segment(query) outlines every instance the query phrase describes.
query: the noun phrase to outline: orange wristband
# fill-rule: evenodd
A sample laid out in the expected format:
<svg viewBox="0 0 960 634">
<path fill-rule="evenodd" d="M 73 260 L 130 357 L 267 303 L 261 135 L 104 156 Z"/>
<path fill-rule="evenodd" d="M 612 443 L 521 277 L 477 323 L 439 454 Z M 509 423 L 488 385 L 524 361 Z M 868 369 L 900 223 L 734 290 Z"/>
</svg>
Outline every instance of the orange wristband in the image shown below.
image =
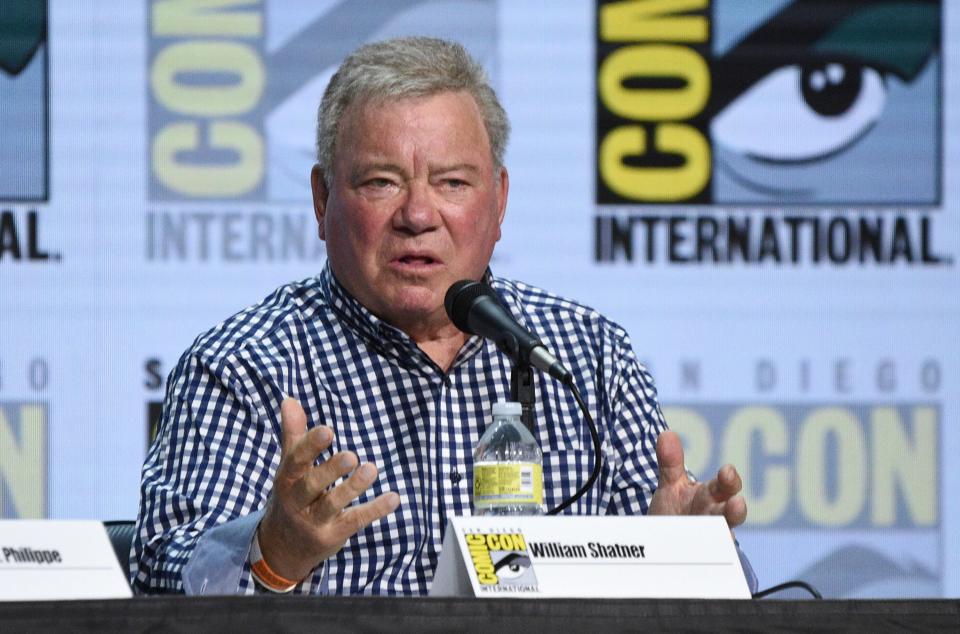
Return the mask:
<svg viewBox="0 0 960 634">
<path fill-rule="evenodd" d="M 269 566 L 263 557 L 259 543 L 259 528 L 253 539 L 250 555 L 251 569 L 253 577 L 261 586 L 270 591 L 276 593 L 288 593 L 294 589 L 300 582 L 287 579 L 274 572 Z"/>
</svg>

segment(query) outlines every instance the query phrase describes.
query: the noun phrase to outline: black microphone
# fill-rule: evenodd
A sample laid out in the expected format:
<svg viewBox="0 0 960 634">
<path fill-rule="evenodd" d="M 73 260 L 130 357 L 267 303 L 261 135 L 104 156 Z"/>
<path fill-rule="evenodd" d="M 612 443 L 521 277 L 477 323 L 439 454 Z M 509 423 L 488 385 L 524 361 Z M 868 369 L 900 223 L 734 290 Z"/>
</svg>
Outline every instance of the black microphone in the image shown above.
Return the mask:
<svg viewBox="0 0 960 634">
<path fill-rule="evenodd" d="M 590 476 L 577 492 L 549 511 L 547 515 L 556 515 L 571 506 L 591 488 L 599 476 L 602 460 L 602 449 L 596 426 L 590 413 L 573 380 L 571 373 L 550 354 L 539 340 L 516 322 L 493 290 L 487 285 L 477 281 L 463 280 L 453 284 L 446 293 L 444 304 L 447 314 L 454 325 L 464 332 L 490 339 L 518 365 L 526 364 L 547 372 L 570 389 L 588 423 L 594 450 L 594 463 Z"/>
<path fill-rule="evenodd" d="M 492 289 L 482 282 L 463 280 L 452 284 L 446 294 L 444 303 L 447 314 L 454 325 L 464 332 L 492 340 L 498 348 L 519 364 L 528 364 L 548 373 L 565 384 L 572 382 L 572 375 L 544 346 L 541 341 L 525 329 L 513 318 Z"/>
</svg>

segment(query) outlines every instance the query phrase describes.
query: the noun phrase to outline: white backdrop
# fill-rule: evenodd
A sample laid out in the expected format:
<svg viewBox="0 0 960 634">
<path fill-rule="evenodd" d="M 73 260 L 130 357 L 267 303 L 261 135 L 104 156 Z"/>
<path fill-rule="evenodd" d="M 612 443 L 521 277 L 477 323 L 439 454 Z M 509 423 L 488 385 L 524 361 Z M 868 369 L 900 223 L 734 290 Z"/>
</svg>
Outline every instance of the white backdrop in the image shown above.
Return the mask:
<svg viewBox="0 0 960 634">
<path fill-rule="evenodd" d="M 131 518 L 136 515 L 139 474 L 166 374 L 196 335 L 287 281 L 313 275 L 323 266 L 323 246 L 315 237 L 308 187 L 316 103 L 338 60 L 362 42 L 413 33 L 458 39 L 485 64 L 511 118 L 513 133 L 507 156 L 512 188 L 505 228 L 492 268 L 601 308 L 630 331 L 636 352 L 653 370 L 668 421 L 686 440 L 690 468 L 705 475 L 727 460 L 738 463 L 745 477 L 752 518 L 738 534 L 765 586 L 802 576 L 831 596 L 960 596 L 960 470 L 948 459 L 960 452 L 958 391 L 958 188 L 960 18 L 954 5 L 923 1 L 885 3 L 733 0 L 668 4 L 706 7 L 648 27 L 657 16 L 615 13 L 605 25 L 598 3 L 473 0 L 220 2 L 221 10 L 197 10 L 202 2 L 53 1 L 0 50 L 0 495 L 0 517 Z M 638 157 L 637 129 L 647 134 L 649 153 L 680 127 L 690 138 L 659 158 Z M 727 228 L 751 224 L 741 254 Z M 876 252 L 870 248 L 869 230 L 879 231 Z"/>
</svg>

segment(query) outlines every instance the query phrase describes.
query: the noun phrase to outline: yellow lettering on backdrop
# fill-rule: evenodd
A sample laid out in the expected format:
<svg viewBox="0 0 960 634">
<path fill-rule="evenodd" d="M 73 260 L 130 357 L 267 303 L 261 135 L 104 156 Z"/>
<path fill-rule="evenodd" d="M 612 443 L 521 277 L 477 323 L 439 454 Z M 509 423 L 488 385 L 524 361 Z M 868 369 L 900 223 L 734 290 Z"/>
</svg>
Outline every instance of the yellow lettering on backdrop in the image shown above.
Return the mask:
<svg viewBox="0 0 960 634">
<path fill-rule="evenodd" d="M 696 51 L 687 47 L 663 44 L 621 47 L 606 58 L 601 66 L 598 79 L 601 98 L 604 104 L 611 112 L 628 119 L 651 121 L 674 121 L 690 118 L 702 111 L 708 100 L 710 91 L 710 74 L 706 63 Z M 682 80 L 683 85 L 676 88 L 630 88 L 624 82 L 632 77 Z"/>
<path fill-rule="evenodd" d="M 835 407 L 828 407 L 813 411 L 801 424 L 797 449 L 797 483 L 799 508 L 805 517 L 814 523 L 826 526 L 843 526 L 851 523 L 859 516 L 865 503 L 866 483 L 865 473 L 866 463 L 864 436 L 858 420 L 849 410 Z M 828 460 L 827 440 L 832 437 L 836 442 L 835 494 L 831 498 L 827 490 Z"/>
<path fill-rule="evenodd" d="M 631 0 L 623 2 L 611 3 L 602 6 L 600 20 L 600 38 L 605 41 L 639 41 L 643 40 L 701 42 L 706 41 L 709 36 L 709 24 L 705 16 L 691 15 L 672 15 L 705 8 L 709 0 Z"/>
<path fill-rule="evenodd" d="M 262 19 L 260 11 L 225 11 L 225 7 L 241 7 L 259 4 L 259 0 L 162 0 L 153 4 L 152 17 L 154 35 L 165 36 L 201 36 L 224 35 L 253 37 L 262 34 Z"/>
<path fill-rule="evenodd" d="M 13 519 L 43 518 L 46 501 L 45 446 L 45 423 L 44 408 L 36 405 L 24 405 L 19 408 L 19 424 L 17 433 L 14 433 L 13 424 L 7 417 L 7 413 L 15 408 L 9 407 L 0 407 L 0 479 L 6 486 L 0 486 L 0 511 L 5 507 L 13 507 Z M 12 498 L 6 501 L 2 499 L 5 488 Z"/>
<path fill-rule="evenodd" d="M 875 409 L 871 417 L 871 432 L 873 456 L 872 464 L 874 475 L 872 490 L 872 523 L 878 526 L 890 526 L 896 523 L 898 489 L 902 495 L 911 518 L 918 526 L 930 526 L 936 524 L 936 509 L 937 435 L 935 411 L 929 407 L 916 407 L 912 411 L 913 432 L 912 439 L 907 435 L 904 424 L 896 409 L 889 407 L 880 407 Z"/>
<path fill-rule="evenodd" d="M 209 125 L 210 148 L 235 151 L 239 159 L 233 163 L 224 165 L 186 164 L 178 161 L 177 153 L 198 150 L 200 146 L 198 124 L 185 122 L 166 125 L 155 137 L 152 152 L 155 173 L 158 179 L 173 190 L 190 195 L 201 197 L 235 196 L 247 192 L 258 184 L 263 174 L 263 145 L 260 136 L 247 125 L 236 122 L 214 122 Z"/>
<path fill-rule="evenodd" d="M 785 465 L 766 465 L 761 472 L 752 462 L 751 457 L 754 453 L 754 443 L 760 443 L 759 452 L 766 457 L 786 458 L 789 440 L 786 420 L 780 411 L 765 405 L 739 408 L 730 418 L 723 441 L 722 455 L 724 463 L 730 463 L 740 469 L 745 484 L 742 494 L 747 504 L 750 524 L 761 525 L 771 524 L 780 520 L 787 509 L 791 499 L 789 466 Z M 754 496 L 754 488 L 749 485 L 758 482 L 762 484 L 762 493 Z"/>
<path fill-rule="evenodd" d="M 710 148 L 702 134 L 694 128 L 685 124 L 677 123 L 657 125 L 655 136 L 655 146 L 658 151 L 678 155 L 684 158 L 684 164 L 675 168 L 655 167 L 636 167 L 625 164 L 624 159 L 630 156 L 641 156 L 647 151 L 645 130 L 639 125 L 621 126 L 610 131 L 600 145 L 600 171 L 606 185 L 617 194 L 631 199 L 661 202 L 677 201 L 697 194 L 707 182 L 710 174 Z"/>
<path fill-rule="evenodd" d="M 154 95 L 159 102 L 172 111 L 196 116 L 218 116 L 243 114 L 256 105 L 264 89 L 265 73 L 262 62 L 256 53 L 248 45 L 232 42 L 185 42 L 166 47 L 154 60 L 151 75 L 151 82 Z M 182 83 L 183 75 L 187 73 L 216 73 L 238 78 L 236 82 L 223 85 L 213 85 Z"/>
</svg>

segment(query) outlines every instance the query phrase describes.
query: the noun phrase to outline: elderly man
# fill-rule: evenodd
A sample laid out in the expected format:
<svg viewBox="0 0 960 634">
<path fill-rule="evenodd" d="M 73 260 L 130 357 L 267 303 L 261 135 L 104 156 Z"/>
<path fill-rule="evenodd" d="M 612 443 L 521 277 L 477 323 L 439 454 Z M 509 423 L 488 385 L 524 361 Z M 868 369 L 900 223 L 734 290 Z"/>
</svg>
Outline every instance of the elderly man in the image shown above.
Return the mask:
<svg viewBox="0 0 960 634">
<path fill-rule="evenodd" d="M 505 114 L 479 67 L 459 45 L 426 38 L 408 38 L 364 46 L 347 59 L 330 81 L 319 110 L 318 159 L 311 178 L 320 239 L 327 241 L 328 264 L 318 277 L 287 285 L 198 338 L 169 377 L 160 432 L 144 466 L 140 520 L 131 573 L 138 592 L 247 593 L 260 589 L 278 592 L 420 594 L 429 589 L 448 517 L 470 513 L 472 453 L 494 402 L 508 399 L 510 363 L 490 342 L 466 335 L 451 324 L 442 305 L 445 292 L 456 280 L 486 278 L 517 320 L 542 339 L 572 373 L 598 424 L 604 458 L 598 482 L 568 512 L 581 514 L 722 513 L 733 528 L 747 516 L 738 474 L 728 465 L 713 480 L 699 485 L 688 479 L 678 438 L 666 430 L 650 375 L 638 364 L 625 331 L 593 310 L 518 282 L 498 279 L 487 269 L 505 213 L 509 180 L 502 161 L 509 128 Z M 567 498 L 588 478 L 593 463 L 589 433 L 573 399 L 550 377 L 538 376 L 537 433 L 544 455 L 544 501 L 552 507 Z"/>
</svg>

